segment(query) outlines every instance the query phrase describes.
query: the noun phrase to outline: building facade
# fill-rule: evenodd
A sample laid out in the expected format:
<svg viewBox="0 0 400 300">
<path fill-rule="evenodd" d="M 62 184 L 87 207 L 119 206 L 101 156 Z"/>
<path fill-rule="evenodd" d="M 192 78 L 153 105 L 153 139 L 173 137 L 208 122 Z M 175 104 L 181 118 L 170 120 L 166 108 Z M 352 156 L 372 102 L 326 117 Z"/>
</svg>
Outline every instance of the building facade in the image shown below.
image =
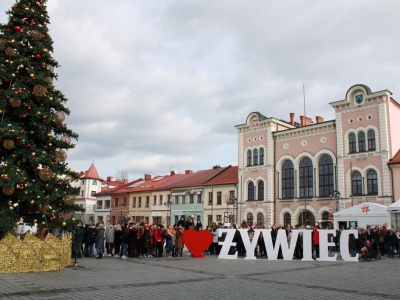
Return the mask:
<svg viewBox="0 0 400 300">
<path fill-rule="evenodd" d="M 239 167 L 238 202 L 241 218 L 251 223 L 259 222 L 263 219 L 267 225 L 278 224 L 284 225 L 305 224 L 314 225 L 317 221 L 327 220 L 333 212 L 367 201 L 387 205 L 394 201 L 393 179 L 388 162 L 400 148 L 400 136 L 395 134 L 400 125 L 400 105 L 391 97 L 391 93 L 386 90 L 373 93 L 366 85 L 355 85 L 348 90 L 344 100 L 329 103 L 335 111 L 335 120 L 325 121 L 318 115 L 314 123 L 307 116 L 300 116 L 300 123 L 295 122 L 295 115 L 291 112 L 289 121 L 284 121 L 255 112 L 248 116 L 245 124 L 237 125 L 238 133 Z"/>
</svg>

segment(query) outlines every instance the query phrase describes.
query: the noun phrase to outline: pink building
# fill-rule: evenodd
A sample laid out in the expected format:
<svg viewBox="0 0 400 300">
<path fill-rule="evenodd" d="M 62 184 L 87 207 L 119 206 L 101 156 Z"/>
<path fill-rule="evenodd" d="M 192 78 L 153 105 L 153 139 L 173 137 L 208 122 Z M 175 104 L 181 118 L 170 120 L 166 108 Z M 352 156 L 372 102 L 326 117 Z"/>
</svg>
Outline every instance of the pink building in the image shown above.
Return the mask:
<svg viewBox="0 0 400 300">
<path fill-rule="evenodd" d="M 317 115 L 314 122 L 306 116 L 300 116 L 300 123 L 295 122 L 295 115 L 290 113 L 290 121 L 285 121 L 253 112 L 247 118 L 245 124 L 235 126 L 238 130 L 239 170 L 239 198 L 241 217 L 251 223 L 278 224 L 308 224 L 313 225 L 319 220 L 327 220 L 333 212 L 367 201 L 387 205 L 394 201 L 393 178 L 388 162 L 400 150 L 400 135 L 396 132 L 400 126 L 400 106 L 392 97 L 388 90 L 373 93 L 366 85 L 355 85 L 348 90 L 344 100 L 329 103 L 335 111 L 335 119 L 327 121 Z"/>
</svg>

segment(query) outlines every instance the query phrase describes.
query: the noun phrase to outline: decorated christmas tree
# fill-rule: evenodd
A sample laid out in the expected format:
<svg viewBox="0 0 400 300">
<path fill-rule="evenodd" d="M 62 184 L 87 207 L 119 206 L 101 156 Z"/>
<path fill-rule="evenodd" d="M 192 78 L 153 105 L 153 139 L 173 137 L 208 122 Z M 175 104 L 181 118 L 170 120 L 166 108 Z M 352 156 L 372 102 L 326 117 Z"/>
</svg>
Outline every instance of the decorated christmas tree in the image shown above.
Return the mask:
<svg viewBox="0 0 400 300">
<path fill-rule="evenodd" d="M 32 223 L 36 219 L 39 225 L 51 228 L 72 229 L 74 223 L 70 216 L 70 212 L 82 210 L 75 203 L 76 190 L 69 185 L 70 181 L 76 179 L 76 174 L 68 167 L 66 150 L 74 148 L 73 139 L 77 139 L 78 135 L 69 129 L 64 119 L 70 112 L 66 105 L 67 100 L 63 94 L 53 86 L 53 80 L 58 78 L 53 69 L 58 68 L 58 62 L 52 57 L 53 45 L 47 26 L 50 22 L 46 7 L 46 1 L 19 0 L 6 12 L 9 16 L 8 24 L 0 24 L 0 202 L 0 230 L 7 232 L 13 229 L 22 218 L 24 223 Z"/>
</svg>

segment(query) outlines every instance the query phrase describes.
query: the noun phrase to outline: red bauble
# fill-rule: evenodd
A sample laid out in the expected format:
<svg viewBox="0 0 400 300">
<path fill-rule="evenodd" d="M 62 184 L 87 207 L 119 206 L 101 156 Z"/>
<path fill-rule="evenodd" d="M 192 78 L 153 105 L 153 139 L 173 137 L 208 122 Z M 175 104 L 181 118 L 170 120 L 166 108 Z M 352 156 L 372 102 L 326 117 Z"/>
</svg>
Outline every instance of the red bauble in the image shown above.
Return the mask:
<svg viewBox="0 0 400 300">
<path fill-rule="evenodd" d="M 18 31 L 21 33 L 25 32 L 21 29 L 21 30 Z"/>
<path fill-rule="evenodd" d="M 31 108 L 29 105 L 27 108 L 30 112 Z"/>
<path fill-rule="evenodd" d="M 14 27 L 15 31 L 20 31 L 21 29 L 21 27 L 17 25 L 17 26 Z"/>
<path fill-rule="evenodd" d="M 15 140 L 19 141 L 21 139 L 19 138 L 21 137 L 17 136 L 16 135 Z"/>
<path fill-rule="evenodd" d="M 4 180 L 8 180 L 8 175 L 4 175 L 3 178 Z"/>
<path fill-rule="evenodd" d="M 24 187 L 24 183 L 20 183 L 20 187 L 24 188 L 22 187 Z"/>
<path fill-rule="evenodd" d="M 69 141 L 65 141 L 65 144 L 68 145 L 71 143 Z"/>
<path fill-rule="evenodd" d="M 23 118 L 26 118 L 26 115 L 24 114 L 23 113 L 21 117 Z"/>
<path fill-rule="evenodd" d="M 60 186 L 61 184 L 61 182 L 57 182 L 57 185 Z"/>
<path fill-rule="evenodd" d="M 48 219 L 51 221 L 55 220 L 54 219 L 54 217 L 52 216 Z"/>
<path fill-rule="evenodd" d="M 42 128 L 46 131 L 47 129 L 47 127 Z"/>
<path fill-rule="evenodd" d="M 23 134 L 24 132 L 24 130 L 20 130 L 20 134 Z"/>
<path fill-rule="evenodd" d="M 60 215 L 57 217 L 61 220 L 63 217 Z"/>
<path fill-rule="evenodd" d="M 62 203 L 61 202 L 57 204 L 59 205 L 57 206 L 62 207 Z"/>
<path fill-rule="evenodd" d="M 43 115 L 42 118 L 43 119 L 45 120 L 47 117 L 46 115 Z"/>
<path fill-rule="evenodd" d="M 29 210 L 27 214 L 29 215 L 32 215 L 32 212 L 30 211 Z"/>
<path fill-rule="evenodd" d="M 37 59 L 41 59 L 41 55 L 39 54 L 35 54 L 35 58 Z"/>
<path fill-rule="evenodd" d="M 27 148 L 30 148 L 31 146 L 31 144 L 27 144 Z"/>
<path fill-rule="evenodd" d="M 4 169 L 2 169 L 2 173 L 5 173 L 7 171 Z"/>
</svg>

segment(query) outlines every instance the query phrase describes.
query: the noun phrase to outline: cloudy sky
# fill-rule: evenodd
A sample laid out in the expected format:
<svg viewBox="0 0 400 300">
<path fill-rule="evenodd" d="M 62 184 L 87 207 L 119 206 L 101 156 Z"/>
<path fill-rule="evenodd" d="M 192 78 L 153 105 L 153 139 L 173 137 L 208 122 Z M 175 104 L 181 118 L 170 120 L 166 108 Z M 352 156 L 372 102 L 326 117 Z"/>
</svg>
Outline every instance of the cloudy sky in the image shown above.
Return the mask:
<svg viewBox="0 0 400 300">
<path fill-rule="evenodd" d="M 250 1 L 222 0 L 162 0 L 156 1 L 106 0 L 48 0 L 48 9 L 51 20 L 50 34 L 54 42 L 54 56 L 62 66 L 57 70 L 60 79 L 54 85 L 67 96 L 71 115 L 67 120 L 68 126 L 80 135 L 76 149 L 67 152 L 69 164 L 76 171 L 86 170 L 94 162 L 102 178 L 126 169 L 131 181 L 144 174 L 161 175 L 169 173 L 171 168 L 178 171 L 206 169 L 216 165 L 237 165 L 237 131 L 234 126 L 244 123 L 249 113 L 258 111 L 265 115 L 289 120 L 289 112 L 296 112 L 296 121 L 303 112 L 303 82 L 306 89 L 307 115 L 313 118 L 319 114 L 327 120 L 335 116 L 328 103 L 343 99 L 348 88 L 357 83 L 367 84 L 373 91 L 389 89 L 396 100 L 400 100 L 400 17 L 400 1 L 314 0 L 254 0 Z M 7 17 L 4 12 L 14 4 L 15 0 L 0 0 L 0 22 L 7 22 Z"/>
</svg>

